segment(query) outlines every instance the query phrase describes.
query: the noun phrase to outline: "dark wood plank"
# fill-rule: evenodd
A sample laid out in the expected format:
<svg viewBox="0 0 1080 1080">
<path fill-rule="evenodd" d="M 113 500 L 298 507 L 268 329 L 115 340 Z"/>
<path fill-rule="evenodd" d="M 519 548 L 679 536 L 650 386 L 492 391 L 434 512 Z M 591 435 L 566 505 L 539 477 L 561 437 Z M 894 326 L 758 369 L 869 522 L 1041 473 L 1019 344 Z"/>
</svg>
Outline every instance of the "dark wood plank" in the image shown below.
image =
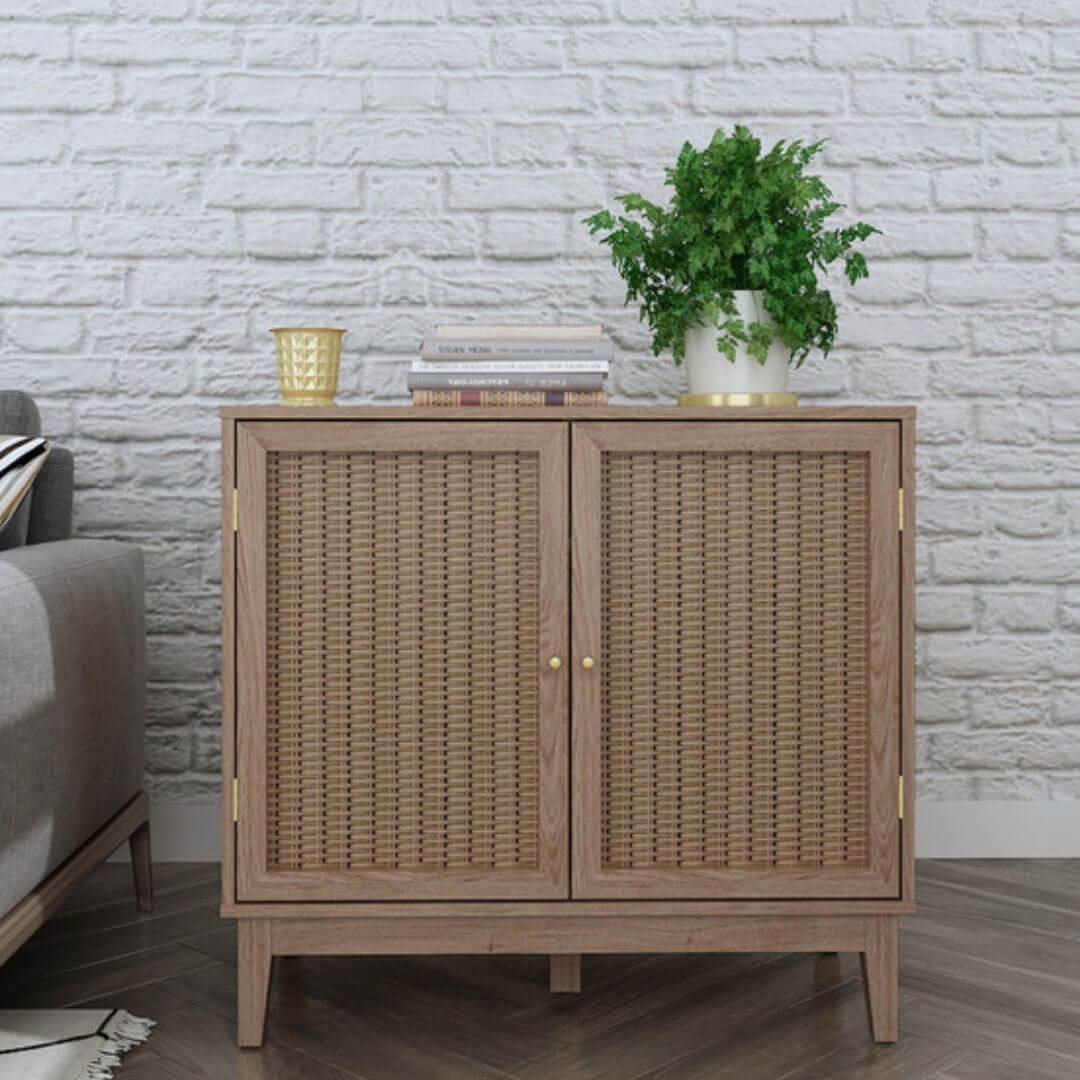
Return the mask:
<svg viewBox="0 0 1080 1080">
<path fill-rule="evenodd" d="M 916 1036 L 908 1035 L 895 1045 L 876 1044 L 856 1037 L 848 1039 L 816 1061 L 798 1066 L 776 1080 L 916 1080 L 937 1079 L 946 1075 L 941 1069 L 950 1067 L 965 1056 L 965 1051 Z M 1019 1074 L 1010 1079 L 1018 1080 Z"/>
<path fill-rule="evenodd" d="M 124 1080 L 198 1080 L 196 1075 L 165 1059 L 154 1057 L 132 1067 L 126 1059 L 131 1055 L 126 1055 L 122 1067 Z"/>
<path fill-rule="evenodd" d="M 254 1052 L 237 1049 L 233 1017 L 200 1007 L 170 991 L 173 980 L 166 981 L 134 992 L 128 1008 L 138 1014 L 150 1016 L 156 1021 L 150 1041 L 129 1051 L 123 1058 L 123 1076 L 140 1075 L 145 1068 L 147 1078 L 169 1080 L 221 1080 L 234 1077 L 249 1077 L 261 1080 L 358 1080 L 356 1070 L 343 1070 L 268 1039 L 262 1051 Z M 107 1001 L 88 1002 L 90 1007 L 105 1006 Z"/>
<path fill-rule="evenodd" d="M 901 1018 L 901 1032 L 944 1042 L 950 1042 L 1003 1060 L 1029 1062 L 1035 1067 L 1057 1072 L 1063 1078 L 1080 1077 L 1080 1026 L 1063 1024 L 1055 1018 L 1039 1020 L 1027 1015 L 1015 1015 L 998 1000 L 988 1000 L 976 991 L 960 990 L 947 986 L 941 994 L 920 989 L 920 1002 L 905 1010 Z"/>
<path fill-rule="evenodd" d="M 862 994 L 854 966 L 830 965 L 821 969 L 813 955 L 789 955 L 744 971 L 740 977 L 727 980 L 585 1038 L 569 1048 L 532 1061 L 512 1071 L 523 1080 L 544 1080 L 551 1076 L 588 1078 L 592 1080 L 629 1080 L 670 1063 L 674 1059 L 725 1038 L 734 1038 L 739 1032 L 824 991 L 850 982 L 853 994 Z M 865 1012 L 861 1013 L 865 1033 Z"/>
<path fill-rule="evenodd" d="M 71 970 L 52 970 L 45 968 L 24 990 L 0 1000 L 1 1008 L 63 1008 L 79 1006 L 90 1000 L 109 995 L 114 998 L 113 1004 L 124 1006 L 128 991 L 213 963 L 205 956 L 180 944 L 171 944 L 130 955 L 126 955 Z"/>
<path fill-rule="evenodd" d="M 925 986 L 937 992 L 965 997 L 971 991 L 989 1006 L 995 1004 L 1016 1014 L 1080 1027 L 1080 940 L 1055 939 L 1036 932 L 1012 928 L 1007 935 L 998 932 L 984 920 L 957 915 L 939 915 L 909 919 L 905 930 L 902 966 L 906 986 Z"/>
<path fill-rule="evenodd" d="M 919 908 L 925 914 L 939 911 L 963 914 L 1005 924 L 1010 927 L 1033 929 L 1050 935 L 1080 939 L 1080 924 L 1077 919 L 1076 897 L 1080 892 L 1080 860 L 942 860 L 923 864 L 920 868 L 919 889 Z"/>
<path fill-rule="evenodd" d="M 856 979 L 810 997 L 760 1023 L 740 1026 L 690 1053 L 674 1057 L 668 1064 L 642 1075 L 638 1080 L 713 1080 L 718 1077 L 744 1078 L 813 1077 L 834 1080 L 842 1075 L 863 1075 L 845 1072 L 871 1062 L 874 1070 L 896 1058 L 894 1047 L 879 1047 L 867 1039 L 862 987 Z M 960 1057 L 955 1049 L 930 1044 L 925 1040 L 911 1040 L 900 1056 L 899 1068 L 907 1068 L 909 1072 L 883 1072 L 882 1076 L 931 1076 L 938 1067 Z M 823 1071 L 805 1070 L 805 1062 L 833 1058 Z"/>
<path fill-rule="evenodd" d="M 1025 1080 L 1059 1080 L 1071 1074 L 1063 1073 L 1058 1067 L 1047 1067 L 1033 1062 L 1029 1059 L 996 1059 L 985 1055 L 971 1054 L 963 1057 L 959 1062 L 944 1069 L 935 1076 L 933 1080 L 1017 1080 L 1021 1077 Z"/>
<path fill-rule="evenodd" d="M 271 1035 L 259 1051 L 242 1050 L 237 1047 L 235 1026 L 229 1019 L 193 1006 L 186 1006 L 159 1019 L 152 1038 L 154 1052 L 178 1069 L 180 1076 L 209 1080 L 249 1076 L 267 1080 L 356 1080 L 362 1074 L 338 1066 L 279 1042 Z M 365 1059 L 357 1056 L 354 1063 L 359 1064 Z"/>
<path fill-rule="evenodd" d="M 210 957 L 235 968 L 237 960 L 237 933 L 235 920 L 229 920 L 214 930 L 188 939 L 186 943 L 189 947 L 201 952 Z"/>
<path fill-rule="evenodd" d="M 413 1038 L 444 1053 L 475 1061 L 478 1065 L 496 1070 L 557 1050 L 562 1043 L 527 1024 L 500 1017 L 495 1010 L 484 1010 L 458 999 L 455 979 L 399 982 L 384 958 L 330 958 L 290 958 L 277 961 L 271 990 L 269 1036 L 291 1011 L 301 1015 L 304 1009 L 320 1006 L 371 1025 L 382 1034 L 407 1027 Z M 235 1018 L 235 972 L 219 964 L 166 984 L 169 991 L 205 1008 Z M 407 964 L 408 958 L 395 958 L 401 964 Z"/>
<path fill-rule="evenodd" d="M 136 964 L 140 955 L 173 944 L 181 943 L 191 936 L 207 931 L 219 922 L 214 907 L 203 907 L 153 918 L 144 916 L 138 921 L 95 934 L 85 934 L 75 939 L 51 942 L 20 952 L 0 971 L 0 1002 L 13 995 L 32 990 L 46 980 L 54 980 L 66 972 L 73 972 L 106 962 L 129 960 Z M 205 962 L 207 958 L 194 953 L 196 961 Z"/>
<path fill-rule="evenodd" d="M 168 994 L 173 1001 L 197 1006 L 235 1023 L 237 1017 L 236 976 L 235 968 L 218 963 L 212 963 L 189 972 L 181 973 L 166 980 L 159 984 L 160 990 Z"/>
<path fill-rule="evenodd" d="M 499 1039 L 487 1044 L 487 1029 L 455 1021 L 459 1031 L 452 1035 L 448 1019 L 435 1016 L 426 1024 L 402 1013 L 400 1001 L 392 1008 L 382 1008 L 347 995 L 344 1008 L 325 1001 L 314 990 L 337 998 L 340 989 L 323 989 L 323 977 L 312 978 L 301 960 L 289 965 L 279 963 L 272 986 L 266 1044 L 289 1047 L 347 1071 L 362 1063 L 364 1077 L 408 1080 L 412 1077 L 489 1080 L 506 1077 L 506 1073 L 459 1052 L 471 1041 L 467 1048 L 483 1058 L 498 1052 Z M 170 980 L 169 992 L 203 1002 L 204 1011 L 217 1013 L 231 1023 L 235 1015 L 235 973 L 221 965 L 211 965 L 182 980 Z M 363 962 L 352 960 L 353 967 Z"/>
<path fill-rule="evenodd" d="M 102 865 L 71 895 L 62 908 L 46 925 L 42 932 L 47 932 L 55 925 L 78 915 L 105 907 L 123 906 L 132 911 L 131 868 L 123 863 L 111 862 Z M 207 895 L 220 896 L 220 868 L 214 863 L 158 863 L 154 865 L 155 900 L 161 898 L 174 889 L 190 890 L 204 884 L 210 885 L 211 891 Z"/>
<path fill-rule="evenodd" d="M 604 1030 L 644 1020 L 649 1013 L 741 978 L 745 972 L 763 965 L 780 962 L 781 956 L 773 954 L 691 954 L 638 957 L 584 957 L 583 994 L 572 998 L 553 998 L 548 994 L 534 1005 L 509 1015 L 515 1019 L 557 1036 L 564 1041 L 577 1043 Z M 857 962 L 853 956 L 848 959 L 848 977 L 858 978 Z M 605 969 L 598 969 L 600 960 L 615 961 Z"/>
<path fill-rule="evenodd" d="M 1080 861 L 979 860 L 919 865 L 920 912 L 901 921 L 901 1038 L 895 1046 L 876 1046 L 868 1037 L 856 955 L 585 956 L 582 994 L 549 995 L 546 956 L 323 957 L 277 958 L 266 1043 L 258 1052 L 235 1048 L 236 984 L 235 926 L 217 917 L 217 866 L 155 866 L 156 913 L 139 916 L 133 908 L 129 865 L 106 865 L 0 971 L 2 1007 L 117 1006 L 158 1021 L 149 1042 L 125 1055 L 123 1075 L 138 1080 L 216 1080 L 226 1077 L 320 1080 L 408 1080 L 415 1077 L 479 1080 L 727 1080 L 1073 1080 L 1080 1075 Z"/>
<path fill-rule="evenodd" d="M 102 900 L 89 907 L 78 906 L 69 911 L 65 910 L 52 919 L 26 943 L 22 950 L 32 954 L 45 947 L 50 947 L 62 942 L 69 943 L 80 937 L 102 936 L 116 929 L 195 910 L 202 910 L 214 918 L 219 897 L 219 884 L 217 875 L 189 882 L 182 880 L 163 887 L 161 865 L 155 866 L 155 886 L 154 911 L 149 915 L 138 912 L 131 898 L 130 868 L 121 866 L 107 868 L 123 871 L 125 895 L 106 901 Z M 220 920 L 214 919 L 214 928 L 221 926 Z M 114 881 L 111 888 L 118 887 Z"/>
</svg>

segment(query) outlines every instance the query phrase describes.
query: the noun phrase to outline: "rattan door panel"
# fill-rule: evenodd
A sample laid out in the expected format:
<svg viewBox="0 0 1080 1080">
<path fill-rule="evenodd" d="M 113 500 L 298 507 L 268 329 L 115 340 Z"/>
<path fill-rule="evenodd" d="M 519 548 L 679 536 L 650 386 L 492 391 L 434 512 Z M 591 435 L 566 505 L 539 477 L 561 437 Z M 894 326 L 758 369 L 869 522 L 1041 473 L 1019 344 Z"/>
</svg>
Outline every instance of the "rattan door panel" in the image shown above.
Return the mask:
<svg viewBox="0 0 1080 1080">
<path fill-rule="evenodd" d="M 566 424 L 294 422 L 240 424 L 238 431 L 238 757 L 240 793 L 237 875 L 238 900 L 342 900 L 564 898 L 568 895 L 568 676 L 547 666 L 550 656 L 565 656 L 568 633 L 568 557 L 567 428 Z"/>
<path fill-rule="evenodd" d="M 572 714 L 573 896 L 581 898 L 870 898 L 899 896 L 900 834 L 897 807 L 900 736 L 899 679 L 899 429 L 894 423 L 686 423 L 575 423 L 572 443 L 573 657 L 595 657 L 592 671 L 575 670 Z"/>
</svg>

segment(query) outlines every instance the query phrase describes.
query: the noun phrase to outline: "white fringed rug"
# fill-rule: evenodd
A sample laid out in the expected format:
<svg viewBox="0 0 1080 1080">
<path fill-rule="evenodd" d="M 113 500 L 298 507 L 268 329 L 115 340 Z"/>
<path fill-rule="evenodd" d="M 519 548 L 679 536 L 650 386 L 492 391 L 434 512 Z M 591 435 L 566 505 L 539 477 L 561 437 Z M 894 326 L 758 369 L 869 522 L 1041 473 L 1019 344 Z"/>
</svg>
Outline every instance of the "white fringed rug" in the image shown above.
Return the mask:
<svg viewBox="0 0 1080 1080">
<path fill-rule="evenodd" d="M 154 1022 L 132 1016 L 123 1010 L 91 1009 L 66 1010 L 0 1010 L 0 1080 L 110 1080 L 124 1052 L 147 1040 Z"/>
</svg>

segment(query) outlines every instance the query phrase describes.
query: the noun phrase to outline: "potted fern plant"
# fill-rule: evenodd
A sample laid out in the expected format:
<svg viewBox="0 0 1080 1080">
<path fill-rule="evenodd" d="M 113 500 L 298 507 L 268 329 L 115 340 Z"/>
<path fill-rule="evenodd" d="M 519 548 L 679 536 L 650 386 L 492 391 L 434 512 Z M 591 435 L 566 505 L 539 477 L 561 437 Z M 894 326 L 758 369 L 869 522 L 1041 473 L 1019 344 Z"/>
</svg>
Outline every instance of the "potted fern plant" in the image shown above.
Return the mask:
<svg viewBox="0 0 1080 1080">
<path fill-rule="evenodd" d="M 685 142 L 674 167 L 666 170 L 666 184 L 673 189 L 669 207 L 661 207 L 635 193 L 618 196 L 624 214 L 602 210 L 585 219 L 591 233 L 610 247 L 612 262 L 627 285 L 626 302 L 638 301 L 640 318 L 651 328 L 654 355 L 670 347 L 676 366 L 686 359 L 689 395 L 785 394 L 789 366 L 799 367 L 813 347 L 828 353 L 836 337 L 837 315 L 832 296 L 821 284 L 831 264 L 840 258 L 851 284 L 869 274 L 864 256 L 853 247 L 879 230 L 864 222 L 827 230 L 826 222 L 840 207 L 821 177 L 805 171 L 824 143 L 780 142 L 763 155 L 760 141 L 741 125 L 727 136 L 721 128 L 702 151 Z"/>
</svg>

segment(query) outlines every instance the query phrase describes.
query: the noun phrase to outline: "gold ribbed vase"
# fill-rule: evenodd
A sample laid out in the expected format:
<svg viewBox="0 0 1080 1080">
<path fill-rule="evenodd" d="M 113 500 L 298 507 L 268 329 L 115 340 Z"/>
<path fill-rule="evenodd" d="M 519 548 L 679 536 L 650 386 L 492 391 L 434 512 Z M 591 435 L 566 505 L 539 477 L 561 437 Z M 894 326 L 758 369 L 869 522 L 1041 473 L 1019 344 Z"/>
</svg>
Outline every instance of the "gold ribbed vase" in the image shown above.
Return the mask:
<svg viewBox="0 0 1080 1080">
<path fill-rule="evenodd" d="M 344 329 L 323 327 L 283 327 L 271 329 L 275 336 L 281 393 L 286 405 L 332 406 L 338 386 L 342 337 L 349 331 Z"/>
</svg>

